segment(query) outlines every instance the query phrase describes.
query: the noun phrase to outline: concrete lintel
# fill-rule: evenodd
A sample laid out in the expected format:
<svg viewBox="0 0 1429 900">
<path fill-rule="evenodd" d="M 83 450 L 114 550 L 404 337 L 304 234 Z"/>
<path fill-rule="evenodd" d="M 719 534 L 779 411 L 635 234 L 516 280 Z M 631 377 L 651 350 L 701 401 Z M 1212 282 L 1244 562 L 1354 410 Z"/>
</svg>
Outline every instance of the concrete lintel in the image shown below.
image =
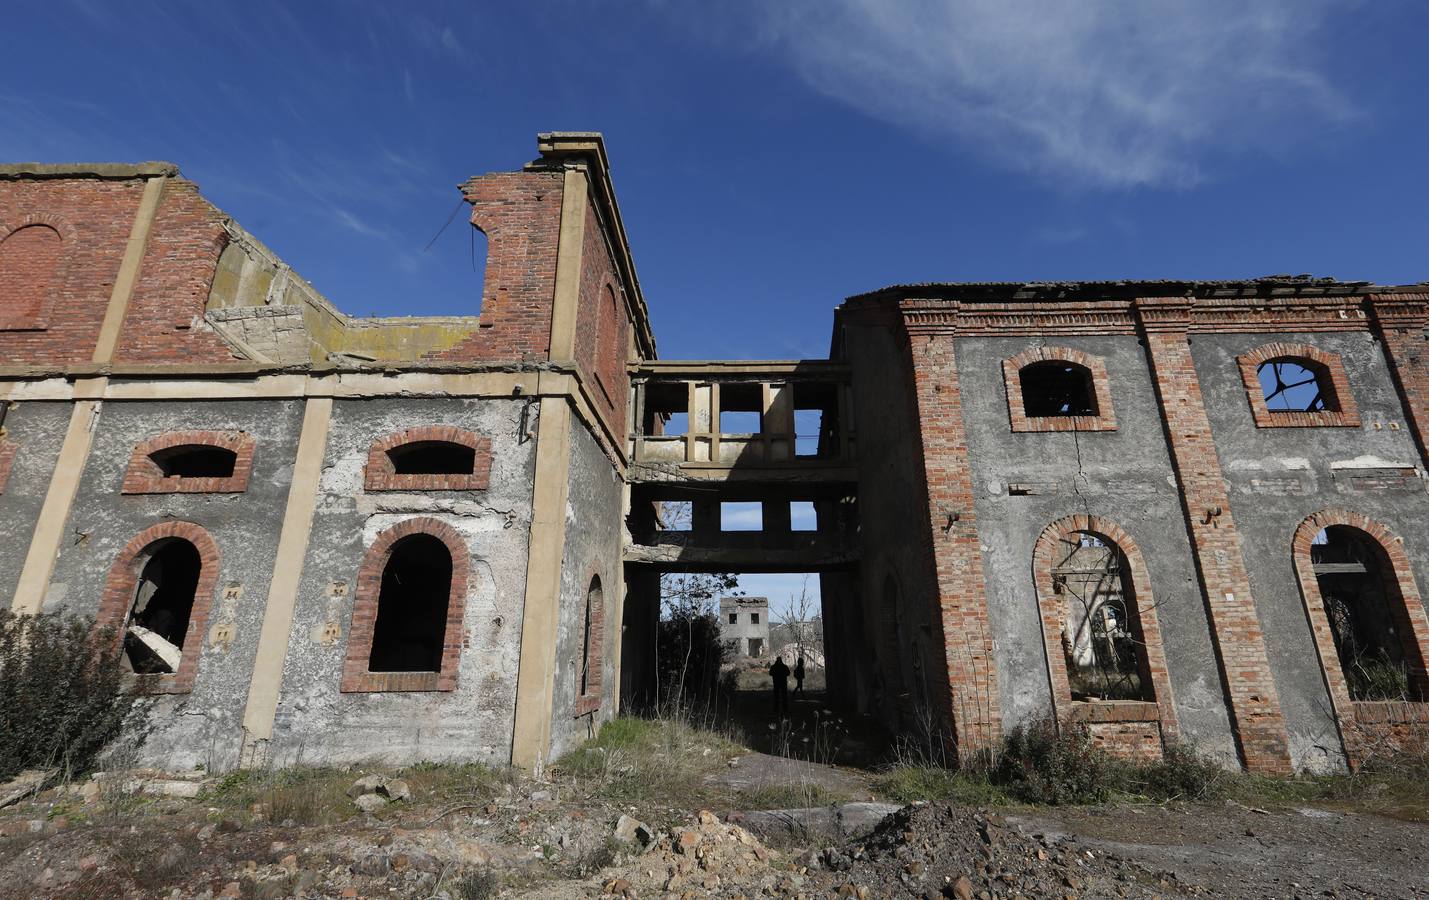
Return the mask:
<svg viewBox="0 0 1429 900">
<path fill-rule="evenodd" d="M 625 546 L 624 562 L 649 564 L 663 568 L 688 570 L 802 572 L 846 567 L 857 562 L 860 556 L 856 549 L 829 549 L 723 548 L 634 544 Z"/>
<path fill-rule="evenodd" d="M 0 164 L 0 180 L 83 179 L 129 180 L 158 177 L 175 177 L 179 175 L 179 167 L 174 163 L 159 161 L 136 163 L 49 163 L 27 162 Z"/>
</svg>

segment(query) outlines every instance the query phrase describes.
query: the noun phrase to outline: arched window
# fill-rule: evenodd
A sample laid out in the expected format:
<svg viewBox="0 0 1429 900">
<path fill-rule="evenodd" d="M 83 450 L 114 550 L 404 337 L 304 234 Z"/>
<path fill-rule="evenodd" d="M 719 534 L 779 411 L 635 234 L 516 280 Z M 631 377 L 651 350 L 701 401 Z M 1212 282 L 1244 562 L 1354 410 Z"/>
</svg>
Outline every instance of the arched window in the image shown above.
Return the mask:
<svg viewBox="0 0 1429 900">
<path fill-rule="evenodd" d="M 1040 534 L 1034 554 L 1034 580 L 1041 617 L 1053 703 L 1059 720 L 1091 722 L 1093 738 L 1107 741 L 1112 752 L 1139 757 L 1159 755 L 1162 741 L 1176 732 L 1176 720 L 1162 642 L 1146 567 L 1137 544 L 1122 528 L 1098 516 L 1073 515 L 1052 523 Z M 1098 733 L 1099 724 L 1122 723 L 1125 732 Z"/>
<path fill-rule="evenodd" d="M 1012 432 L 1048 431 L 1094 431 L 1115 430 L 1116 424 L 1112 409 L 1105 362 L 1100 358 L 1066 347 L 1037 347 L 1024 351 L 1002 362 Z"/>
<path fill-rule="evenodd" d="M 488 486 L 492 460 L 489 439 L 458 427 L 433 425 L 404 430 L 375 441 L 370 449 L 365 476 L 365 489 L 369 491 L 398 490 L 481 490 Z"/>
<path fill-rule="evenodd" d="M 172 521 L 153 526 L 132 539 L 121 552 L 110 570 L 96 620 L 98 626 L 112 628 L 123 642 L 123 667 L 142 681 L 146 692 L 180 693 L 192 690 L 219 571 L 219 549 L 204 529 L 190 522 Z"/>
<path fill-rule="evenodd" d="M 603 626 L 604 608 L 603 590 L 599 575 L 593 575 L 585 595 L 580 630 L 580 654 L 576 664 L 576 693 L 575 716 L 584 715 L 599 709 L 601 698 Z"/>
<path fill-rule="evenodd" d="M 464 541 L 452 527 L 436 519 L 421 517 L 403 521 L 378 535 L 359 568 L 341 690 L 347 692 L 414 691 L 444 691 L 456 689 L 469 565 Z"/>
<path fill-rule="evenodd" d="M 619 375 L 624 372 L 627 354 L 622 344 L 623 331 L 621 327 L 623 313 L 615 292 L 610 285 L 606 285 L 601 295 L 601 303 L 597 318 L 597 335 L 595 369 L 596 379 L 608 405 L 614 406 L 620 388 Z"/>
<path fill-rule="evenodd" d="M 395 542 L 383 571 L 368 667 L 370 672 L 440 672 L 444 644 L 447 608 L 452 580 L 452 561 L 450 553 L 442 541 L 428 534 L 414 534 Z"/>
<path fill-rule="evenodd" d="M 250 477 L 254 458 L 255 440 L 245 432 L 184 431 L 166 433 L 141 442 L 132 453 L 121 488 L 123 494 L 192 493 L 224 493 L 243 492 Z"/>
<path fill-rule="evenodd" d="M 1255 423 L 1260 427 L 1359 426 L 1359 420 L 1341 358 L 1337 355 L 1307 344 L 1277 342 L 1263 346 L 1237 358 Z"/>
<path fill-rule="evenodd" d="M 0 231 L 0 329 L 19 330 L 44 328 L 62 255 L 63 243 L 60 232 L 46 224 L 29 224 L 16 229 L 7 235 Z"/>
</svg>

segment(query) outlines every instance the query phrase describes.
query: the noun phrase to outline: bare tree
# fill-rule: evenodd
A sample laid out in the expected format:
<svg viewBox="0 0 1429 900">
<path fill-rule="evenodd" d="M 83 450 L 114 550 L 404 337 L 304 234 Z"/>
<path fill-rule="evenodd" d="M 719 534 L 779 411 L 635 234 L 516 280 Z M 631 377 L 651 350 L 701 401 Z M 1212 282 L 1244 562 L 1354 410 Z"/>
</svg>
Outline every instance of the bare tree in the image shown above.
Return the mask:
<svg viewBox="0 0 1429 900">
<path fill-rule="evenodd" d="M 790 601 L 783 615 L 775 619 L 775 624 L 787 637 L 777 645 L 781 648 L 790 644 L 794 645 L 797 656 L 805 658 L 807 666 L 818 667 L 816 660 L 822 659 L 822 646 L 821 621 L 818 614 L 819 604 L 809 593 L 809 576 L 805 574 L 798 594 L 790 594 Z"/>
</svg>

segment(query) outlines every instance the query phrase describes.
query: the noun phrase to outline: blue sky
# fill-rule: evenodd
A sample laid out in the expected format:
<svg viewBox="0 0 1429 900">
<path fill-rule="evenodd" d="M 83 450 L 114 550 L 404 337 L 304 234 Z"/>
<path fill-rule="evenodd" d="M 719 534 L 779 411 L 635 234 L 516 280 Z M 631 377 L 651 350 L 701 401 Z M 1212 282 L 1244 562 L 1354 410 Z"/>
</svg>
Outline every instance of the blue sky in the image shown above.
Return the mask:
<svg viewBox="0 0 1429 900">
<path fill-rule="evenodd" d="M 480 301 L 467 230 L 452 226 L 424 253 L 459 199 L 455 184 L 473 174 L 516 168 L 535 155 L 534 136 L 540 130 L 602 130 L 607 139 L 616 186 L 663 357 L 819 357 L 827 351 L 831 309 L 845 296 L 891 283 L 936 280 L 1235 277 L 1301 272 L 1395 283 L 1429 279 L 1429 109 L 1429 4 L 1408 0 L 782 0 L 399 3 L 177 3 L 56 0 L 8 17 L 0 41 L 8 75 L 0 86 L 0 160 L 170 160 L 348 313 L 473 313 Z"/>
</svg>

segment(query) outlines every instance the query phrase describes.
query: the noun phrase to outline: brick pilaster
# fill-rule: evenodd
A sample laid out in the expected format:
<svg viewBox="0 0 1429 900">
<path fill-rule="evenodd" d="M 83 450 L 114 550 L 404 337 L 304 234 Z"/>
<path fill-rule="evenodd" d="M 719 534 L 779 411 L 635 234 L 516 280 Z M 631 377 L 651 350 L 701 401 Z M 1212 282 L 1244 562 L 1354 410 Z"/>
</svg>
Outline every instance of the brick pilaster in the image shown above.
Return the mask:
<svg viewBox="0 0 1429 900">
<path fill-rule="evenodd" d="M 1401 395 L 1407 423 L 1419 449 L 1425 466 L 1429 468 L 1429 293 L 1371 294 L 1369 303 L 1391 372 Z"/>
<path fill-rule="evenodd" d="M 1263 633 L 1251 592 L 1240 537 L 1236 529 L 1187 334 L 1190 306 L 1184 298 L 1137 300 L 1136 308 L 1147 349 L 1181 495 L 1237 743 L 1246 768 L 1259 773 L 1287 773 L 1291 770 L 1287 733 L 1263 638 Z"/>
<path fill-rule="evenodd" d="M 930 575 L 937 594 L 940 619 L 937 635 L 945 658 L 948 677 L 947 691 L 935 690 L 945 720 L 952 723 L 960 759 L 993 746 L 1000 736 L 1001 714 L 973 494 L 952 330 L 947 325 L 930 326 L 910 324 L 907 331 L 917 419 L 921 423 L 919 472 L 925 482 L 929 525 L 925 530 Z"/>
</svg>

